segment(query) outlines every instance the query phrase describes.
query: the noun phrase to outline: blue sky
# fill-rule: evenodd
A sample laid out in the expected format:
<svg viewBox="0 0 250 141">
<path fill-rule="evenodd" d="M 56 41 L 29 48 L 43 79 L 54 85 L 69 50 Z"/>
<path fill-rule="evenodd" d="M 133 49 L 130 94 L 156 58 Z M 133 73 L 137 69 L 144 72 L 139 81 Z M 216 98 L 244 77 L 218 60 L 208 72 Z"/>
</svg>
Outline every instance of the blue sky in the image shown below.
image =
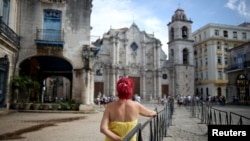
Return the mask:
<svg viewBox="0 0 250 141">
<path fill-rule="evenodd" d="M 141 31 L 145 31 L 148 33 L 154 33 L 155 37 L 161 40 L 163 50 L 167 53 L 168 31 L 167 25 L 171 20 L 171 18 L 175 11 L 178 7 L 182 8 L 185 12 L 187 18 L 193 20 L 192 29 L 193 33 L 196 30 L 209 23 L 217 23 L 231 25 L 238 25 L 244 22 L 250 22 L 250 0 L 93 0 L 93 5 L 91 17 L 91 25 L 93 28 L 91 32 L 91 36 L 101 36 L 111 28 L 117 28 L 130 27 L 133 22 L 138 26 Z"/>
</svg>

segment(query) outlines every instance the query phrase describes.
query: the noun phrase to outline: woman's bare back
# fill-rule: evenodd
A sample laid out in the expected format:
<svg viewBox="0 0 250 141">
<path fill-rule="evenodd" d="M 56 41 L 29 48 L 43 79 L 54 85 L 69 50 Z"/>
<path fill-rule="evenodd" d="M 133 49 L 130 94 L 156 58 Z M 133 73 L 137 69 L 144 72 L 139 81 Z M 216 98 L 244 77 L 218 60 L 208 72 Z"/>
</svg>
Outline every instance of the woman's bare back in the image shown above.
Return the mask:
<svg viewBox="0 0 250 141">
<path fill-rule="evenodd" d="M 114 102 L 113 102 L 107 105 L 109 110 L 109 117 L 111 122 L 114 121 L 123 122 L 127 122 L 136 120 L 139 114 L 139 110 L 138 105 L 137 103 L 131 100 L 119 100 Z"/>
</svg>

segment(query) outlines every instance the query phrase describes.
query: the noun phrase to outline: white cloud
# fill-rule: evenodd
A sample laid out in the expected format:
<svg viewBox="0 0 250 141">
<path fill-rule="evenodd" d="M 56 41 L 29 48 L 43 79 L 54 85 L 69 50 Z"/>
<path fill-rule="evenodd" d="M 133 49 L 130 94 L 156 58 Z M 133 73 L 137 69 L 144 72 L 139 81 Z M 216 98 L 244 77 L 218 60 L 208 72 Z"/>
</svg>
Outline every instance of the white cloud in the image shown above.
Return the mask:
<svg viewBox="0 0 250 141">
<path fill-rule="evenodd" d="M 229 8 L 230 9 L 235 10 L 236 8 L 236 4 L 238 0 L 228 0 L 228 1 L 225 6 Z"/>
<path fill-rule="evenodd" d="M 240 1 L 238 7 L 237 5 L 237 9 L 240 15 L 242 15 L 246 17 L 250 17 L 250 12 L 247 8 L 245 1 Z"/>
<path fill-rule="evenodd" d="M 101 36 L 112 27 L 113 28 L 120 28 L 126 26 L 128 26 L 129 23 L 132 23 L 133 15 L 129 7 L 130 0 L 116 1 L 118 0 L 94 0 L 93 3 L 93 5 L 91 17 L 91 25 L 93 28 L 91 34 L 93 36 Z"/>
<path fill-rule="evenodd" d="M 250 7 L 247 7 L 246 2 L 245 0 L 228 0 L 228 1 L 225 6 L 230 9 L 232 10 L 236 10 L 239 14 L 247 18 L 250 18 L 250 12 L 248 8 Z"/>
<path fill-rule="evenodd" d="M 91 25 L 93 28 L 91 32 L 92 37 L 93 36 L 100 36 L 100 37 L 111 28 L 117 28 L 130 27 L 134 21 L 141 31 L 143 31 L 143 30 L 147 33 L 154 34 L 156 38 L 160 39 L 163 45 L 163 49 L 166 53 L 167 51 L 167 38 L 168 40 L 167 33 L 167 29 L 166 24 L 153 14 L 154 13 L 145 7 L 140 6 L 142 5 L 136 5 L 135 1 L 131 0 L 94 0 L 93 5 L 91 17 Z"/>
</svg>

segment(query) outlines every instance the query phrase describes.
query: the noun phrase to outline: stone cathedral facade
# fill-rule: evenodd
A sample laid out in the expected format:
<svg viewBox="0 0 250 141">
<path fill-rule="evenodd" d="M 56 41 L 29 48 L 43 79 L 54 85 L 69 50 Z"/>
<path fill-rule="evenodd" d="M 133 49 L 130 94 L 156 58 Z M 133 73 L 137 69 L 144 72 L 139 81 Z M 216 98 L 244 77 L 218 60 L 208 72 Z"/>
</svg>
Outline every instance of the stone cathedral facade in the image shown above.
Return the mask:
<svg viewBox="0 0 250 141">
<path fill-rule="evenodd" d="M 95 45 L 98 49 L 96 62 L 94 67 L 95 73 L 95 97 L 101 94 L 108 96 L 115 96 L 116 94 L 115 84 L 118 79 L 125 76 L 132 78 L 134 80 L 135 84 L 134 94 L 139 95 L 142 99 L 147 100 L 154 99 L 160 97 L 164 97 L 168 95 L 168 71 L 166 67 L 167 55 L 163 52 L 161 42 L 155 38 L 153 34 L 148 34 L 144 31 L 140 31 L 137 25 L 134 22 L 129 28 L 111 29 L 103 35 L 103 38 L 98 40 Z"/>
<path fill-rule="evenodd" d="M 169 41 L 168 43 L 169 47 L 169 57 L 167 61 L 167 56 L 163 51 L 161 42 L 152 35 L 147 33 L 144 31 L 140 31 L 136 24 L 134 22 L 129 28 L 111 29 L 103 35 L 103 38 L 98 40 L 94 43 L 98 50 L 96 53 L 96 62 L 94 67 L 95 79 L 94 96 L 96 97 L 104 95 L 107 96 L 115 96 L 116 94 L 115 85 L 117 80 L 121 77 L 126 76 L 132 78 L 135 83 L 134 95 L 138 95 L 145 101 L 160 98 L 158 97 L 165 98 L 169 95 L 176 97 L 189 95 L 194 96 L 194 65 L 192 31 L 192 21 L 188 20 L 183 9 L 178 8 L 172 17 L 172 21 L 168 23 Z"/>
</svg>

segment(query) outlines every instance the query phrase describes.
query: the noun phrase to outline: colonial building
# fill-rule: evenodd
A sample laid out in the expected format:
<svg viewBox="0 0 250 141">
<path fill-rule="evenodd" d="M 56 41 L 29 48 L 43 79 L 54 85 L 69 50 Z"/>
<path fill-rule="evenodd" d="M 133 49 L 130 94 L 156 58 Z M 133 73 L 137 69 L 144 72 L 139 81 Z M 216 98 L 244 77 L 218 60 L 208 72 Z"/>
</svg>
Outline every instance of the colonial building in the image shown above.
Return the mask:
<svg viewBox="0 0 250 141">
<path fill-rule="evenodd" d="M 188 20 L 183 9 L 177 9 L 168 25 L 169 35 L 169 49 L 170 55 L 167 61 L 167 56 L 162 49 L 161 42 L 152 35 L 147 33 L 144 31 L 140 31 L 136 24 L 134 22 L 129 28 L 111 29 L 103 35 L 103 38 L 94 43 L 98 49 L 95 67 L 95 97 L 99 96 L 103 94 L 107 96 L 116 94 L 115 88 L 115 84 L 119 77 L 127 76 L 133 79 L 135 84 L 134 94 L 140 95 L 143 100 L 157 99 L 158 97 L 164 98 L 169 95 L 177 97 L 177 96 L 181 95 L 185 96 L 194 94 L 194 65 L 192 31 L 192 21 Z"/>
<path fill-rule="evenodd" d="M 226 97 L 228 101 L 230 97 L 227 92 L 228 92 L 227 86 L 228 82 L 228 77 L 225 72 L 227 68 L 228 64 L 228 50 L 241 45 L 241 44 L 245 43 L 250 40 L 250 28 L 249 24 L 245 23 L 238 26 L 219 24 L 210 23 L 200 28 L 193 33 L 194 42 L 195 60 L 196 67 L 195 72 L 195 86 L 196 88 L 195 93 L 204 97 L 205 98 L 209 96 L 216 96 L 220 97 L 222 95 Z"/>
<path fill-rule="evenodd" d="M 0 0 L 0 107 L 9 107 L 9 102 L 11 97 L 10 94 L 11 93 L 10 88 L 8 86 L 11 76 L 14 74 L 16 62 L 17 62 L 18 52 L 20 48 L 20 42 L 19 44 L 20 39 L 18 35 L 19 29 L 17 16 L 19 1 L 11 0 Z"/>
<path fill-rule="evenodd" d="M 228 77 L 227 92 L 228 102 L 238 102 L 242 104 L 249 104 L 250 102 L 249 84 L 250 80 L 250 41 L 239 46 L 232 48 L 228 50 L 228 66 L 226 70 Z"/>
<path fill-rule="evenodd" d="M 48 80 L 59 80 L 56 86 L 64 87 L 65 90 L 61 90 L 60 96 L 65 98 L 74 99 L 77 103 L 89 105 L 93 103 L 94 83 L 94 78 L 91 70 L 93 63 L 93 53 L 94 49 L 90 45 L 90 32 L 91 28 L 90 23 L 90 18 L 92 6 L 92 0 L 76 0 L 72 1 L 60 0 L 24 0 L 20 1 L 12 0 L 0 0 L 1 12 L 2 17 L 1 20 L 1 30 L 0 41 L 1 52 L 0 53 L 0 57 L 7 56 L 10 62 L 9 75 L 27 75 L 42 84 L 43 91 L 33 96 L 39 100 L 43 100 L 47 97 L 51 97 L 54 98 L 59 96 L 55 89 L 47 89 L 49 85 L 47 78 L 52 78 Z M 16 34 L 13 34 L 16 29 L 20 37 L 20 45 L 15 39 L 19 39 L 19 38 L 11 38 Z M 6 70 L 1 69 L 0 74 L 2 75 Z M 0 82 L 0 91 L 4 85 Z M 16 98 L 10 93 L 12 97 L 10 101 Z M 56 79 L 56 77 L 63 77 L 63 79 Z M 12 30 L 6 27 L 8 24 Z M 6 79 L 9 81 L 10 77 Z"/>
</svg>

